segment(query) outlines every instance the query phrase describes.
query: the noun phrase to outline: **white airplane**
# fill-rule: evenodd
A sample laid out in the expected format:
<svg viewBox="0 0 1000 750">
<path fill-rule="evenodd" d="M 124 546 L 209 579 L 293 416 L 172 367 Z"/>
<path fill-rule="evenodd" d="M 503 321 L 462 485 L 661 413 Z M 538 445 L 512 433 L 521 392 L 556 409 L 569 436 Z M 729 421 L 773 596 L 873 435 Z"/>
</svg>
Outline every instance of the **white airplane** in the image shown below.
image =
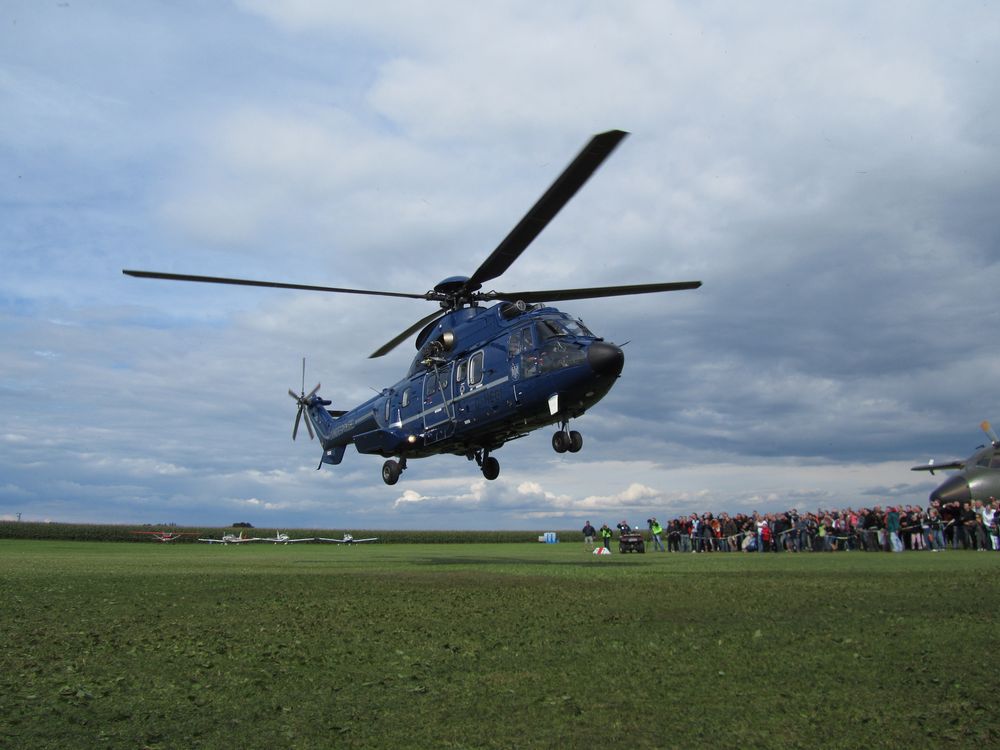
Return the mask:
<svg viewBox="0 0 1000 750">
<path fill-rule="evenodd" d="M 303 538 L 295 538 L 297 539 L 290 538 L 288 534 L 276 531 L 275 537 L 271 538 L 262 538 L 260 541 L 284 544 L 302 542 L 308 542 L 313 541 L 313 537 Z"/>
<path fill-rule="evenodd" d="M 205 542 L 210 544 L 215 543 L 227 544 L 232 543 L 236 544 L 241 543 L 264 541 L 261 539 L 255 537 L 251 538 L 243 536 L 242 530 L 238 536 L 231 533 L 223 535 L 221 539 L 205 538 L 199 538 L 199 542 Z"/>
<path fill-rule="evenodd" d="M 184 536 L 189 536 L 194 534 L 183 532 L 161 531 L 152 531 L 143 530 L 139 531 L 132 531 L 133 534 L 148 535 L 153 537 L 161 542 L 167 542 L 174 541 Z"/>
<path fill-rule="evenodd" d="M 351 544 L 371 542 L 377 541 L 377 537 L 359 539 L 355 539 L 351 534 L 345 533 L 343 539 L 326 538 L 318 537 L 316 541 L 331 542 L 341 544 Z"/>
</svg>

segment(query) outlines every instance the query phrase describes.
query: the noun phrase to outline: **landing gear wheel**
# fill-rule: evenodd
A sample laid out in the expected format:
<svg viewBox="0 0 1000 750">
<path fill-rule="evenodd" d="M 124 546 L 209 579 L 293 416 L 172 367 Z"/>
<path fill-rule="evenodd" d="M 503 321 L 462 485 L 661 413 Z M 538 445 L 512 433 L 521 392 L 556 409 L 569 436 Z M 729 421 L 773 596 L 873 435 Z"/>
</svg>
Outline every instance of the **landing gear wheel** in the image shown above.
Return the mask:
<svg viewBox="0 0 1000 750">
<path fill-rule="evenodd" d="M 569 443 L 568 450 L 572 453 L 577 453 L 583 448 L 583 436 L 577 431 L 571 431 L 569 434 Z"/>
<path fill-rule="evenodd" d="M 391 459 L 384 462 L 382 469 L 382 478 L 386 485 L 394 485 L 398 481 L 401 471 L 400 464 L 394 460 Z"/>
<path fill-rule="evenodd" d="M 498 460 L 491 456 L 483 459 L 482 466 L 482 471 L 483 475 L 486 479 L 491 481 L 496 479 L 500 473 L 500 465 Z"/>
<path fill-rule="evenodd" d="M 571 448 L 571 437 L 564 431 L 560 430 L 553 434 L 552 441 L 552 448 L 558 453 L 564 453 Z"/>
</svg>

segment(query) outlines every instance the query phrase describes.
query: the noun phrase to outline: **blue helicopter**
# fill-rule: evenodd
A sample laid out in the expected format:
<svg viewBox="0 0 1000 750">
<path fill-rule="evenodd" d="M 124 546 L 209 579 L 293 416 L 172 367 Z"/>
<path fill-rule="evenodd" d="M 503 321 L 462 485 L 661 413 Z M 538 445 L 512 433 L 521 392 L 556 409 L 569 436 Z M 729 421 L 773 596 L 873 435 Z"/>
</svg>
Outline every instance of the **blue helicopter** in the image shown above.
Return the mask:
<svg viewBox="0 0 1000 750">
<path fill-rule="evenodd" d="M 416 353 L 406 377 L 350 411 L 328 410 L 332 402 L 318 396 L 319 384 L 308 393 L 302 392 L 287 391 L 298 405 L 292 435 L 295 440 L 303 415 L 311 439 L 318 435 L 323 451 L 319 466 L 341 464 L 347 446 L 353 444 L 359 453 L 383 456 L 382 478 L 387 485 L 395 485 L 409 460 L 437 454 L 453 454 L 475 460 L 486 480 L 497 479 L 501 466 L 492 453 L 508 442 L 547 425 L 558 425 L 551 444 L 558 453 L 581 451 L 584 437 L 576 430 L 566 430 L 570 420 L 581 416 L 607 394 L 624 368 L 623 349 L 595 335 L 579 320 L 545 303 L 560 301 L 698 289 L 700 281 L 513 292 L 483 291 L 483 284 L 502 275 L 575 194 L 628 133 L 614 130 L 595 135 L 535 204 L 471 276 L 448 277 L 426 293 L 405 293 L 130 270 L 122 272 L 134 277 L 422 299 L 440 306 L 369 355 L 380 358 L 416 333 Z"/>
</svg>

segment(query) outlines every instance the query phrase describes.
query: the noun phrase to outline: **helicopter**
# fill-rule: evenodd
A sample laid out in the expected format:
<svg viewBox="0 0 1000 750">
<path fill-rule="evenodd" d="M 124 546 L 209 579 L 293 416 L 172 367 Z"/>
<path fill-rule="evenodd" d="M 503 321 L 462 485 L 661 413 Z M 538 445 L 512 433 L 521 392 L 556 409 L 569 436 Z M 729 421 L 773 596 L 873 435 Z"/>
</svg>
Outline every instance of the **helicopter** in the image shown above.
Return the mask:
<svg viewBox="0 0 1000 750">
<path fill-rule="evenodd" d="M 949 477 L 930 494 L 929 500 L 939 502 L 943 505 L 954 502 L 964 503 L 973 500 L 1000 496 L 1000 439 L 993 430 L 989 421 L 985 420 L 979 425 L 990 440 L 990 446 L 979 446 L 972 456 L 964 460 L 956 460 L 944 463 L 936 463 L 932 460 L 926 464 L 912 467 L 911 471 L 929 471 L 932 476 L 937 471 L 957 470 L 961 473 Z"/>
<path fill-rule="evenodd" d="M 405 377 L 349 411 L 326 409 L 332 402 L 319 396 L 320 383 L 306 394 L 304 360 L 301 392 L 287 391 L 298 405 L 291 437 L 296 439 L 303 414 L 310 439 L 318 435 L 323 451 L 318 467 L 341 464 L 346 448 L 352 443 L 359 453 L 383 456 L 382 479 L 388 486 L 397 483 L 409 460 L 439 454 L 454 454 L 475 461 L 486 480 L 496 480 L 501 466 L 493 453 L 507 443 L 548 425 L 558 426 L 550 442 L 557 453 L 577 453 L 584 447 L 581 432 L 566 429 L 607 394 L 622 372 L 625 360 L 622 348 L 594 334 L 582 321 L 547 304 L 553 302 L 698 289 L 702 282 L 692 281 L 549 290 L 485 291 L 482 285 L 503 275 L 629 133 L 612 129 L 593 137 L 471 276 L 450 276 L 422 294 L 122 269 L 124 274 L 132 277 L 416 299 L 437 303 L 439 309 L 421 318 L 373 352 L 371 358 L 384 356 L 415 334 L 416 354 Z"/>
</svg>

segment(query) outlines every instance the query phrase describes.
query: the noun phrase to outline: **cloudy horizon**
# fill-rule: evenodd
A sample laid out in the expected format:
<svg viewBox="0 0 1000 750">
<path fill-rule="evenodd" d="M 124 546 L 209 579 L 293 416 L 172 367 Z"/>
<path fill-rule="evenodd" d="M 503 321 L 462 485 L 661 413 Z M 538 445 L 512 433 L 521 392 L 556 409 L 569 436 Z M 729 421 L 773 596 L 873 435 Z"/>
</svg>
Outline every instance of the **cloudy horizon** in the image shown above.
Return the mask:
<svg viewBox="0 0 1000 750">
<path fill-rule="evenodd" d="M 0 160 L 2 171 L 0 309 L 0 519 L 217 525 L 247 520 L 257 527 L 539 529 L 697 512 L 741 512 L 923 502 L 942 478 L 909 471 L 919 462 L 967 457 L 984 439 L 978 423 L 1000 417 L 992 384 L 1000 375 L 1000 359 L 991 342 L 1000 277 L 1000 158 L 996 82 L 1000 68 L 1000 11 L 979 3 L 718 3 L 530 4 L 282 3 L 38 3 L 15 0 L 0 11 Z M 558 304 L 603 337 L 627 345 L 623 376 L 604 400 L 573 425 L 587 441 L 581 454 L 554 454 L 545 429 L 500 449 L 500 479 L 487 483 L 473 464 L 452 455 L 415 460 L 393 488 L 381 482 L 381 459 L 349 450 L 340 466 L 315 470 L 321 450 L 304 435 L 290 441 L 302 363 L 336 409 L 348 409 L 402 378 L 413 354 L 411 341 L 376 361 L 366 355 L 432 309 L 423 301 L 155 281 L 122 276 L 124 268 L 420 293 L 449 276 L 472 273 L 592 135 L 616 127 L 632 133 L 496 285 L 507 290 L 702 280 L 701 290 Z"/>
</svg>

